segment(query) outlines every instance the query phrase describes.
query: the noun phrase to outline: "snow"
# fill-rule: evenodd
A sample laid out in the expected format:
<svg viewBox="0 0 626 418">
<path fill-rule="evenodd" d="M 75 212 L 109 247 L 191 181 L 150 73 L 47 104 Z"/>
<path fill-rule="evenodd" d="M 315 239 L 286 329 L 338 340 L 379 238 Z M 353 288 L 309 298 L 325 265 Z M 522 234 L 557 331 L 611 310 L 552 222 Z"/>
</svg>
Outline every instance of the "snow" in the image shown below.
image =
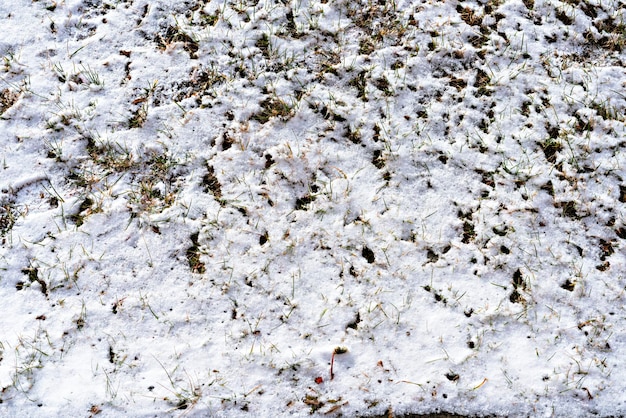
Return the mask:
<svg viewBox="0 0 626 418">
<path fill-rule="evenodd" d="M 17 0 L 1 3 L 0 80 L 0 417 L 100 416 L 397 416 L 446 412 L 467 416 L 617 416 L 625 414 L 626 313 L 624 309 L 626 210 L 624 1 L 495 1 L 276 1 Z"/>
</svg>

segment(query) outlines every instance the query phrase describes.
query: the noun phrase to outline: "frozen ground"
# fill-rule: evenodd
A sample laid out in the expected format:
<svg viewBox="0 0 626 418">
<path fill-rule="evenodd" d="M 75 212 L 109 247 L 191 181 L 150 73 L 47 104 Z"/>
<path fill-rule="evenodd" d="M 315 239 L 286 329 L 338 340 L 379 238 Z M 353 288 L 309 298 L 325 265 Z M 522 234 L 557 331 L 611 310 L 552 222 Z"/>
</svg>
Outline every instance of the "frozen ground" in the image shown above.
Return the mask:
<svg viewBox="0 0 626 418">
<path fill-rule="evenodd" d="M 281 1 L 13 0 L 0 2 L 0 307 L 0 417 L 178 416 L 253 417 L 276 416 L 384 416 L 443 411 L 476 416 L 617 416 L 626 414 L 626 255 L 625 2 L 616 0 L 408 1 Z"/>
</svg>

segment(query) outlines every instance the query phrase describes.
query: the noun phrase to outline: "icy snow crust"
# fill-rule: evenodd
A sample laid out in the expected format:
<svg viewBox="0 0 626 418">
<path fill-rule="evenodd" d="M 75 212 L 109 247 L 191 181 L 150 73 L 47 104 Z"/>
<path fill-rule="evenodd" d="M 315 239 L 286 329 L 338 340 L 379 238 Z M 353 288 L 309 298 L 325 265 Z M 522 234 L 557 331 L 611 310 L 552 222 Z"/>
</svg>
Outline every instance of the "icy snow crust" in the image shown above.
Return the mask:
<svg viewBox="0 0 626 418">
<path fill-rule="evenodd" d="M 14 0 L 1 2 L 0 133 L 0 417 L 101 416 L 367 416 L 444 411 L 476 416 L 605 416 L 626 414 L 625 240 L 626 236 L 624 1 L 276 1 Z"/>
</svg>

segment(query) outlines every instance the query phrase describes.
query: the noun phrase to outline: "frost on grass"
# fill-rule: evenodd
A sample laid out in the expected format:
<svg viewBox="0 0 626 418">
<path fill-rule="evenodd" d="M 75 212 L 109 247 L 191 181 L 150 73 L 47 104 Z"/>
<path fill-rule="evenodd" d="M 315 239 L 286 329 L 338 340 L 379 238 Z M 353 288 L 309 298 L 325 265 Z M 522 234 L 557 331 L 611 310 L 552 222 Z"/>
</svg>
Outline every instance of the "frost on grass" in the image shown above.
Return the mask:
<svg viewBox="0 0 626 418">
<path fill-rule="evenodd" d="M 101 415 L 291 416 L 313 414 L 371 416 L 442 411 L 468 415 L 618 415 L 626 413 L 624 394 L 624 243 L 626 231 L 624 16 L 620 2 L 428 2 L 308 1 L 291 2 L 249 1 L 24 2 L 0 6 L 7 35 L 0 45 L 0 150 L 0 297 L 7 303 L 0 319 L 0 401 L 12 416 Z"/>
</svg>

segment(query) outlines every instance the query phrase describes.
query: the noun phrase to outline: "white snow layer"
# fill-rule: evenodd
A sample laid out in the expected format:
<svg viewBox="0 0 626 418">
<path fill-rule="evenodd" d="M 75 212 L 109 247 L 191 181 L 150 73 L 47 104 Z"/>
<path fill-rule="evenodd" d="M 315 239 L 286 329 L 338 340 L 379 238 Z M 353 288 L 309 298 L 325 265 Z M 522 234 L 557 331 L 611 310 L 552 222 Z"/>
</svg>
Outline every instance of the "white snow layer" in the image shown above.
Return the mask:
<svg viewBox="0 0 626 418">
<path fill-rule="evenodd" d="M 625 4 L 619 0 L 336 1 L 144 0 L 17 0 L 0 2 L 0 302 L 0 417 L 125 416 L 257 417 L 326 415 L 370 417 L 444 412 L 470 416 L 606 417 L 626 415 L 626 265 Z"/>
</svg>

